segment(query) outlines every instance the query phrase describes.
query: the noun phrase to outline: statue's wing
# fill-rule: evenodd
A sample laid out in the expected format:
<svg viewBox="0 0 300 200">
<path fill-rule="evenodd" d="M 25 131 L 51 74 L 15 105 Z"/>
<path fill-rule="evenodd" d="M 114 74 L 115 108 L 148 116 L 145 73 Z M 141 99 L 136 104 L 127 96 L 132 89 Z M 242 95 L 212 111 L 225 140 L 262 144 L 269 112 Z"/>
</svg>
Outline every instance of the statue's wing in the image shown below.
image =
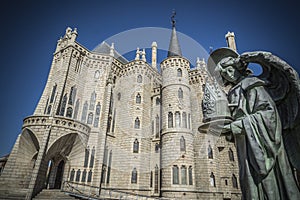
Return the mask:
<svg viewBox="0 0 300 200">
<path fill-rule="evenodd" d="M 298 74 L 289 64 L 282 60 L 278 57 L 268 52 L 257 51 L 259 52 L 255 52 L 243 53 L 240 57 L 241 61 L 248 63 L 257 63 L 262 66 L 264 72 L 258 77 L 266 82 L 266 88 L 276 104 L 281 119 L 283 131 L 283 138 L 285 145 L 286 150 L 290 161 L 294 167 L 300 170 L 300 83 L 299 79 Z"/>
</svg>

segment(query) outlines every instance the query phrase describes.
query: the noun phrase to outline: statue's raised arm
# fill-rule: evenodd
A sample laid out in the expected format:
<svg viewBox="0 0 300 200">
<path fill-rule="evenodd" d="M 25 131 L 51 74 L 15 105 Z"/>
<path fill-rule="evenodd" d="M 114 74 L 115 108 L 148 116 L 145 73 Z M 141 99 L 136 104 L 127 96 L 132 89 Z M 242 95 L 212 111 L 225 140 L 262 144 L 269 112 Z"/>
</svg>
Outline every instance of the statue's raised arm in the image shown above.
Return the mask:
<svg viewBox="0 0 300 200">
<path fill-rule="evenodd" d="M 232 122 L 224 126 L 224 129 L 228 130 L 234 138 L 236 146 L 240 168 L 239 169 L 240 182 L 243 195 L 243 199 L 300 199 L 300 194 L 298 186 L 293 173 L 295 168 L 300 170 L 300 137 L 297 128 L 299 131 L 300 88 L 298 75 L 296 71 L 284 61 L 268 52 L 251 52 L 240 55 L 231 49 L 227 48 L 221 48 L 212 52 L 208 60 L 207 66 L 209 73 L 225 85 L 232 85 L 227 95 L 229 105 L 231 114 Z M 249 63 L 258 63 L 263 68 L 263 73 L 259 76 L 253 76 L 248 68 Z"/>
</svg>

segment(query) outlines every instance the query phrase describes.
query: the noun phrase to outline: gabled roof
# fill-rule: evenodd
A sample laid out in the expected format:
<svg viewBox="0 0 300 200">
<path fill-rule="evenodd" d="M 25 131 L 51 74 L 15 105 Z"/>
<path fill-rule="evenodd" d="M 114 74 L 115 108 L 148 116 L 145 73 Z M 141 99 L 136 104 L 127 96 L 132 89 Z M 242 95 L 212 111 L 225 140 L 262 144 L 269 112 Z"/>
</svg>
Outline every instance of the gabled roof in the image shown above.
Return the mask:
<svg viewBox="0 0 300 200">
<path fill-rule="evenodd" d="M 92 51 L 93 52 L 98 53 L 105 54 L 109 55 L 110 54 L 110 50 L 111 48 L 104 40 L 103 42 L 95 47 Z M 124 64 L 130 62 L 119 53 L 114 49 L 113 52 L 114 50 L 114 58 L 115 58 L 120 61 L 120 62 Z"/>
</svg>

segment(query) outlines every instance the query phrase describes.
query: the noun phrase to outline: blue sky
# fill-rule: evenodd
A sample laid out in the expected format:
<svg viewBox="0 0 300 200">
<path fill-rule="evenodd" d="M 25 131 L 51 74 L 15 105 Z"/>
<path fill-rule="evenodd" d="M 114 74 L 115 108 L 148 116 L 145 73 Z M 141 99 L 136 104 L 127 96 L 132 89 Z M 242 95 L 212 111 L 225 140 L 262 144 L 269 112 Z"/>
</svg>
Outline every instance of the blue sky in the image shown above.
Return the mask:
<svg viewBox="0 0 300 200">
<path fill-rule="evenodd" d="M 300 51 L 300 28 L 298 20 L 300 16 L 298 2 L 289 0 L 281 1 L 235 1 L 229 0 L 201 1 L 185 0 L 159 1 L 155 0 L 147 1 L 139 0 L 115 1 L 102 0 L 94 1 L 65 0 L 37 1 L 6 0 L 1 2 L 0 13 L 1 27 L 0 36 L 1 44 L 0 52 L 1 68 L 0 79 L 1 95 L 0 100 L 1 118 L 0 123 L 1 127 L 0 136 L 0 156 L 9 153 L 17 137 L 21 130 L 23 118 L 32 114 L 41 95 L 46 82 L 57 40 L 63 35 L 67 26 L 77 27 L 78 31 L 77 41 L 91 50 L 104 40 L 118 33 L 131 29 L 145 27 L 171 28 L 170 18 L 172 10 L 176 8 L 177 16 L 177 30 L 196 40 L 205 49 L 209 52 L 209 47 L 218 48 L 226 45 L 224 35 L 229 31 L 235 32 L 238 52 L 242 53 L 248 51 L 263 50 L 272 52 L 286 61 L 299 72 L 300 66 L 298 59 Z"/>
</svg>

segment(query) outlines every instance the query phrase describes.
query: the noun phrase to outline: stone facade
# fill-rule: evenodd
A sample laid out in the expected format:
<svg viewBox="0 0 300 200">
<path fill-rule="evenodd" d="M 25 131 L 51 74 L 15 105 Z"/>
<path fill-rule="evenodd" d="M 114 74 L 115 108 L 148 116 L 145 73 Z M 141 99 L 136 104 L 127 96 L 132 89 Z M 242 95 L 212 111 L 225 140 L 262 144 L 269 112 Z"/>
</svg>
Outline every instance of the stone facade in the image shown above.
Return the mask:
<svg viewBox="0 0 300 200">
<path fill-rule="evenodd" d="M 198 128 L 202 121 L 202 87 L 208 77 L 204 61 L 197 60 L 197 67 L 191 69 L 189 61 L 180 55 L 170 56 L 160 63 L 160 67 L 156 65 L 157 43 L 152 44 L 152 59 L 150 65 L 145 58 L 145 51 L 138 50 L 134 60 L 128 61 L 119 55 L 113 44 L 109 46 L 105 41 L 91 52 L 76 41 L 77 31 L 67 28 L 65 35 L 58 41 L 47 82 L 43 93 L 33 115 L 24 119 L 22 130 L 11 152 L 5 167 L 0 176 L 0 198 L 11 197 L 31 199 L 44 188 L 67 190 L 71 187 L 90 195 L 106 197 L 113 193 L 127 194 L 170 199 L 240 199 L 241 195 L 238 182 L 238 166 L 236 152 L 233 143 L 227 142 L 223 137 L 217 138 L 210 135 L 199 133 Z M 176 34 L 174 26 L 171 38 Z"/>
</svg>

